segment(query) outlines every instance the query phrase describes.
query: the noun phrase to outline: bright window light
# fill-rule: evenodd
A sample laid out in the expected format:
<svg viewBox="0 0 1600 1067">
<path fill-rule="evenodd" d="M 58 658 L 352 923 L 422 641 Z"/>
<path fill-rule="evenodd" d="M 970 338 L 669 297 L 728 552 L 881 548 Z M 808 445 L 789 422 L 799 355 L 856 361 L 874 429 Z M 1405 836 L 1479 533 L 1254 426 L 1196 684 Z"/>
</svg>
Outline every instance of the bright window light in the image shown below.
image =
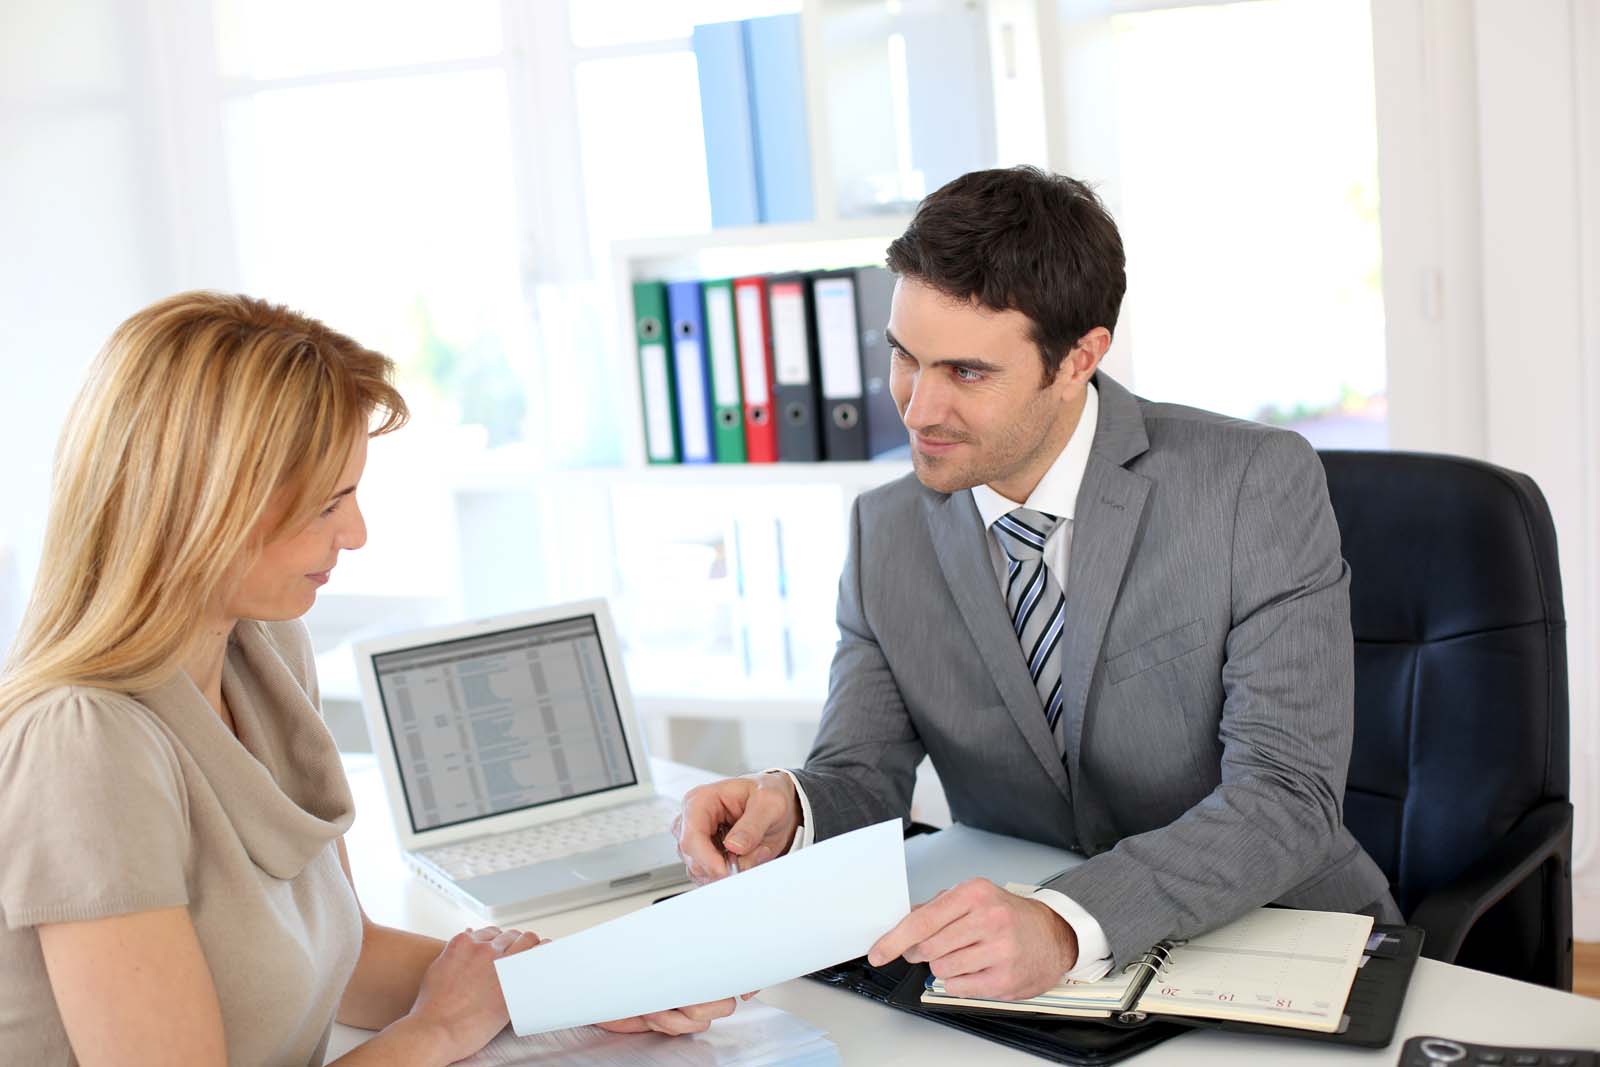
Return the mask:
<svg viewBox="0 0 1600 1067">
<path fill-rule="evenodd" d="M 799 12 L 800 0 L 655 0 L 570 0 L 569 13 L 572 41 L 580 47 L 604 47 L 635 43 L 688 38 L 696 25 Z"/>
<path fill-rule="evenodd" d="M 1321 447 L 1384 447 L 1386 382 L 1371 34 L 1367 5 L 1340 0 L 1263 0 L 1123 15 L 1115 18 L 1122 226 L 1129 259 L 1129 292 L 1124 314 L 1131 333 L 1136 388 L 1143 395 L 1296 427 Z"/>
<path fill-rule="evenodd" d="M 499 0 L 328 0 L 217 0 L 215 11 L 219 66 L 226 77 L 265 79 L 289 78 L 496 56 L 502 51 L 502 14 Z"/>
</svg>

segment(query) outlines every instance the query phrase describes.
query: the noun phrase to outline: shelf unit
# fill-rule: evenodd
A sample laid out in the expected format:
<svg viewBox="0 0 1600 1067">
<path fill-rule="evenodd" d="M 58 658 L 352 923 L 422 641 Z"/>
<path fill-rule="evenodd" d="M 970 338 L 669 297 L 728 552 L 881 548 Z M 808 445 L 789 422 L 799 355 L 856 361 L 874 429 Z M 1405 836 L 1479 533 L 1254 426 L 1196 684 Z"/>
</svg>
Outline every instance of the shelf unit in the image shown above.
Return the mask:
<svg viewBox="0 0 1600 1067">
<path fill-rule="evenodd" d="M 646 462 L 632 292 L 634 281 L 707 280 L 757 274 L 882 264 L 888 244 L 909 224 L 909 217 L 896 215 L 821 222 L 730 228 L 673 238 L 652 238 L 616 243 L 608 262 L 615 312 L 610 380 L 619 383 L 625 465 L 619 468 L 554 472 L 540 476 L 545 487 L 569 501 L 582 500 L 596 506 L 631 487 L 711 489 L 747 494 L 756 508 L 773 493 L 810 486 L 837 488 L 841 529 L 857 495 L 910 473 L 910 459 L 857 462 L 653 465 Z M 647 675 L 636 680 L 636 701 L 643 716 L 663 725 L 676 719 L 737 723 L 747 743 L 752 736 L 787 736 L 785 731 L 808 730 L 817 722 L 827 690 L 824 676 L 767 680 L 744 677 L 703 678 L 687 669 L 683 678 L 661 679 Z M 547 527 L 546 544 L 561 533 Z"/>
<path fill-rule="evenodd" d="M 909 225 L 908 216 L 887 216 L 830 222 L 730 228 L 676 238 L 655 238 L 616 243 L 611 254 L 610 275 L 616 316 L 614 322 L 612 380 L 625 383 L 624 452 L 630 466 L 646 467 L 642 410 L 631 287 L 635 281 L 711 280 L 752 274 L 862 266 L 882 263 L 887 245 Z M 814 466 L 777 463 L 750 465 L 758 469 L 776 469 L 788 466 Z M 857 464 L 819 464 L 823 469 Z M 655 470 L 674 469 L 656 465 Z"/>
<path fill-rule="evenodd" d="M 979 32 L 972 42 L 952 42 L 932 4 L 884 17 L 853 0 L 802 0 L 801 9 L 814 222 L 717 229 L 705 233 L 617 242 L 603 266 L 614 306 L 607 372 L 618 403 L 623 465 L 616 469 L 537 472 L 517 460 L 463 488 L 493 489 L 535 477 L 547 500 L 560 499 L 560 508 L 538 508 L 545 520 L 538 543 L 547 549 L 563 542 L 563 515 L 605 507 L 635 487 L 747 494 L 753 508 L 787 490 L 819 485 L 836 489 L 841 531 L 857 495 L 910 473 L 910 458 L 856 463 L 657 465 L 647 464 L 631 285 L 638 281 L 710 280 L 756 274 L 881 265 L 889 243 L 909 226 L 909 214 L 878 214 L 840 219 L 840 188 L 833 157 L 856 159 L 851 131 L 829 127 L 841 119 L 829 91 L 834 82 L 865 85 L 857 68 L 832 78 L 829 49 L 839 45 L 838 33 L 829 34 L 830 20 L 870 15 L 874 32 L 901 31 L 954 47 L 982 92 L 938 112 L 947 119 L 965 104 L 978 108 L 978 142 L 987 141 L 992 155 L 1001 149 L 996 112 L 1018 110 L 995 78 L 1016 79 L 1017 56 L 1033 50 L 1045 21 L 1035 0 L 987 0 L 979 6 L 948 0 L 953 12 L 975 23 Z M 769 682 L 740 678 L 698 678 L 687 668 L 683 679 L 648 679 L 636 695 L 641 708 L 650 717 L 814 722 L 825 696 L 826 680 L 814 676 Z M 561 557 L 576 570 L 598 566 L 615 547 L 602 537 L 578 546 L 566 540 Z M 883 130 L 866 143 L 888 146 L 910 131 Z M 914 74 L 932 85 L 947 82 L 933 64 Z M 937 149 L 950 131 L 925 125 Z M 914 164 L 903 150 L 897 164 L 901 172 Z"/>
</svg>

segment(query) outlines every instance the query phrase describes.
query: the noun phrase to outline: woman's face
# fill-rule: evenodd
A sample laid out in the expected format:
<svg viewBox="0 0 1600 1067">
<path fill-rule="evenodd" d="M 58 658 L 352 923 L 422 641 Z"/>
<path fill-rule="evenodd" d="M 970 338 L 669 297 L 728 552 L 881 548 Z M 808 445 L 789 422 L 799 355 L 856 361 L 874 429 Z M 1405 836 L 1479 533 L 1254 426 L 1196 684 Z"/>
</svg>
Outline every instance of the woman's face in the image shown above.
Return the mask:
<svg viewBox="0 0 1600 1067">
<path fill-rule="evenodd" d="M 313 606 L 318 589 L 327 582 L 341 550 L 360 548 L 366 542 L 366 530 L 355 493 L 367 456 L 367 438 L 363 432 L 353 444 L 333 496 L 323 503 L 323 509 L 302 528 L 266 543 L 234 591 L 226 608 L 227 617 L 277 621 L 301 617 Z M 279 516 L 269 513 L 264 522 L 269 529 Z"/>
</svg>

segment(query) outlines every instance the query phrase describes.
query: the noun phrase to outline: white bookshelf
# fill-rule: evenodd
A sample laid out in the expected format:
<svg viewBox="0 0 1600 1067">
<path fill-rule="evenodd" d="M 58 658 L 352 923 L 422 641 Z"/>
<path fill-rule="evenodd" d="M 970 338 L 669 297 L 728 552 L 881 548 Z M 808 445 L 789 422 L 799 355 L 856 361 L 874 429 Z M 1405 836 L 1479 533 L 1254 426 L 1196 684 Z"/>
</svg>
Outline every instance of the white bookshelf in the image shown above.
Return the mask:
<svg viewBox="0 0 1600 1067">
<path fill-rule="evenodd" d="M 816 485 L 838 486 L 852 497 L 912 472 L 909 460 L 890 459 L 862 462 L 634 465 L 619 467 L 556 469 L 541 467 L 517 458 L 498 457 L 496 461 L 461 471 L 452 485 L 456 492 L 491 492 L 532 490 L 559 493 L 642 485 L 732 489 Z"/>
<path fill-rule="evenodd" d="M 829 48 L 837 48 L 844 23 L 854 23 L 861 10 L 848 0 L 803 0 L 801 8 L 814 221 L 717 229 L 699 233 L 615 243 L 602 267 L 614 303 L 607 369 L 618 403 L 623 465 L 613 469 L 534 472 L 518 460 L 476 476 L 485 490 L 537 480 L 547 499 L 563 500 L 562 510 L 597 508 L 639 486 L 655 490 L 683 487 L 686 502 L 710 490 L 745 495 L 754 508 L 788 491 L 817 486 L 837 488 L 839 529 L 843 530 L 856 496 L 910 473 L 910 460 L 816 463 L 653 465 L 646 462 L 632 289 L 636 281 L 711 280 L 761 274 L 882 265 L 889 243 L 907 229 L 911 215 L 902 213 L 840 218 L 841 185 L 834 158 L 855 159 L 861 133 L 830 129 L 832 121 L 844 121 L 836 111 Z M 695 677 L 689 671 L 678 681 L 646 674 L 637 690 L 638 703 L 649 717 L 752 721 L 814 722 L 826 692 L 826 678 L 812 675 L 787 679 Z M 973 54 L 983 87 L 989 86 L 989 53 L 999 42 L 1031 39 L 1040 27 L 1037 0 L 986 0 L 976 24 L 993 48 L 976 47 Z M 604 558 L 609 545 L 569 546 L 567 553 L 590 552 L 590 566 Z M 992 120 L 999 97 L 979 102 L 980 119 Z M 870 143 L 894 143 L 894 130 L 884 128 Z M 557 544 L 561 530 L 547 527 L 541 543 Z M 888 30 L 874 14 L 875 32 Z M 861 71 L 841 75 L 847 82 Z"/>
<path fill-rule="evenodd" d="M 883 264 L 888 244 L 906 229 L 910 217 L 898 215 L 826 222 L 727 228 L 675 238 L 654 238 L 616 243 L 609 263 L 616 317 L 611 345 L 613 380 L 626 384 L 624 407 L 624 452 L 629 466 L 667 471 L 667 465 L 646 465 L 632 295 L 632 285 L 639 281 L 711 280 L 755 274 L 829 269 Z M 832 468 L 858 464 L 781 464 L 751 464 L 756 470 L 803 466 L 825 468 L 812 477 L 833 480 Z M 804 475 L 774 474 L 772 478 L 787 479 Z M 839 471 L 838 477 L 851 480 L 852 474 Z M 727 478 L 736 476 L 717 474 L 711 477 Z"/>
</svg>

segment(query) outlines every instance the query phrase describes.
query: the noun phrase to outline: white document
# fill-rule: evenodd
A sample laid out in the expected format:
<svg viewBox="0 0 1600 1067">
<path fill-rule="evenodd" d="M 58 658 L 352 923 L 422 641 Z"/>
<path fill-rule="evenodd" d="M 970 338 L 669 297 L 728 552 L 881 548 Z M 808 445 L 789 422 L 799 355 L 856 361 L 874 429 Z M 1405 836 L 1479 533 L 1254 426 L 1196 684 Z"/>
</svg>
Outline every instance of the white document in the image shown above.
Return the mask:
<svg viewBox="0 0 1600 1067">
<path fill-rule="evenodd" d="M 817 328 L 822 396 L 828 399 L 859 399 L 863 394 L 860 342 L 860 333 L 857 325 L 855 283 L 851 277 L 817 278 L 813 290 Z"/>
<path fill-rule="evenodd" d="M 935 833 L 915 836 L 904 841 L 911 901 L 919 904 L 928 901 L 938 893 L 973 877 L 984 877 L 1002 886 L 1011 881 L 1036 886 L 1085 861 L 1080 854 L 1051 846 L 988 832 L 959 824 Z"/>
<path fill-rule="evenodd" d="M 459 1062 L 456 1067 L 684 1067 L 757 1067 L 761 1065 L 838 1065 L 839 1053 L 825 1032 L 796 1017 L 754 1000 L 740 1004 L 734 1015 L 713 1022 L 708 1032 L 677 1037 L 655 1033 L 614 1034 L 592 1026 L 518 1038 L 508 1029 L 472 1057 Z"/>
<path fill-rule="evenodd" d="M 892 820 L 836 837 L 577 934 L 495 962 L 514 1031 L 522 1036 L 716 1000 L 758 990 L 862 955 L 910 911 L 900 821 Z"/>
</svg>

